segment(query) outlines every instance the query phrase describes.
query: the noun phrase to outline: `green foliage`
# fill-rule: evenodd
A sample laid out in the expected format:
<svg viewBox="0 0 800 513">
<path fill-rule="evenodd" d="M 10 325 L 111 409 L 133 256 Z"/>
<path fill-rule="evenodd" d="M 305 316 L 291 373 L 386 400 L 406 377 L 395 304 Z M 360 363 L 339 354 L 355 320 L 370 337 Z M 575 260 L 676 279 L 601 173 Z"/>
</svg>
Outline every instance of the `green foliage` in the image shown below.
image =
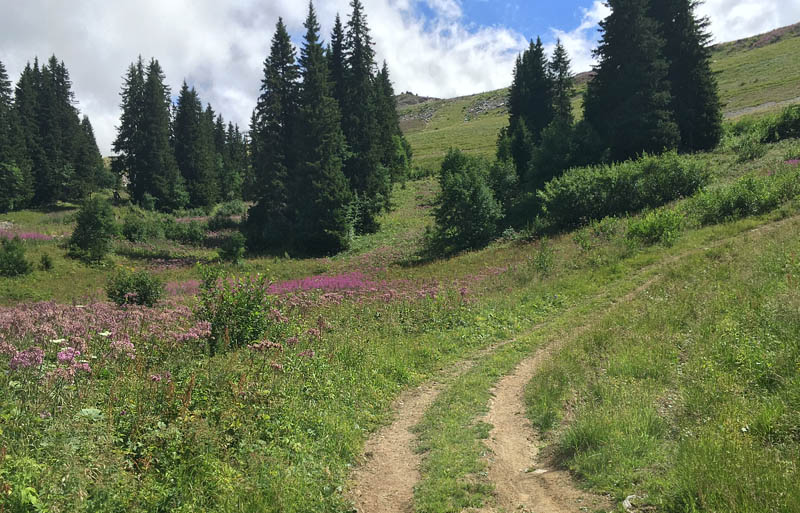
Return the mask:
<svg viewBox="0 0 800 513">
<path fill-rule="evenodd" d="M 771 211 L 783 203 L 798 196 L 800 192 L 800 171 L 797 167 L 781 166 L 772 177 L 748 175 L 731 184 L 705 190 L 691 200 L 688 207 L 693 216 L 703 225 L 734 220 Z"/>
<path fill-rule="evenodd" d="M 611 0 L 607 3 L 612 12 L 601 24 L 602 37 L 595 55 L 601 60 L 596 69 L 597 74 L 589 84 L 584 100 L 585 119 L 597 130 L 610 150 L 611 160 L 618 161 L 634 158 L 644 153 L 657 153 L 676 148 L 680 141 L 679 128 L 675 121 L 672 106 L 671 84 L 668 80 L 670 64 L 665 53 L 665 41 L 660 32 L 659 23 L 649 16 L 650 0 Z"/>
<path fill-rule="evenodd" d="M 241 216 L 247 214 L 247 205 L 240 199 L 228 201 L 217 206 L 215 211 L 215 215 L 228 216 Z"/>
<path fill-rule="evenodd" d="M 146 242 L 164 237 L 164 230 L 161 222 L 156 214 L 136 208 L 133 208 L 124 216 L 121 230 L 122 234 L 128 241 L 136 243 Z"/>
<path fill-rule="evenodd" d="M 245 249 L 246 239 L 242 233 L 236 230 L 230 237 L 226 238 L 220 251 L 220 257 L 223 261 L 235 263 L 240 263 L 244 257 Z"/>
<path fill-rule="evenodd" d="M 274 298 L 268 292 L 270 281 L 265 275 L 242 278 L 226 277 L 221 269 L 209 267 L 201 267 L 202 282 L 195 313 L 198 319 L 211 323 L 211 336 L 209 340 L 209 351 L 213 355 L 220 351 L 235 349 L 266 339 L 279 343 L 288 336 L 292 328 L 277 309 Z"/>
<path fill-rule="evenodd" d="M 69 241 L 69 255 L 90 262 L 99 262 L 111 251 L 114 236 L 119 232 L 111 205 L 107 200 L 97 197 L 93 197 L 86 200 L 77 215 L 77 224 Z"/>
<path fill-rule="evenodd" d="M 458 150 L 451 150 L 443 162 L 439 177 L 440 191 L 436 199 L 436 207 L 434 215 L 436 222 L 436 226 L 430 248 L 445 252 L 485 246 L 497 233 L 499 223 L 502 218 L 502 212 L 488 185 L 489 165 L 485 160 L 465 155 Z"/>
<path fill-rule="evenodd" d="M 200 221 L 193 220 L 188 222 L 178 222 L 170 217 L 165 217 L 162 222 L 165 237 L 170 240 L 186 244 L 197 246 L 202 245 L 206 238 L 206 224 Z"/>
<path fill-rule="evenodd" d="M 763 121 L 764 125 L 764 134 L 762 142 L 768 143 L 772 143 L 791 138 L 800 138 L 800 105 L 794 105 L 784 109 L 780 114 L 767 118 Z"/>
<path fill-rule="evenodd" d="M 6 212 L 20 209 L 27 205 L 31 198 L 30 183 L 30 177 L 17 165 L 5 162 L 0 162 L 0 212 Z"/>
<path fill-rule="evenodd" d="M 47 272 L 52 270 L 54 266 L 53 260 L 49 253 L 43 253 L 40 258 L 39 267 L 40 270 Z"/>
<path fill-rule="evenodd" d="M 662 209 L 652 210 L 645 213 L 640 218 L 630 220 L 628 224 L 628 229 L 626 238 L 630 241 L 648 245 L 657 244 L 661 244 L 665 246 L 672 246 L 679 236 L 685 225 L 685 219 L 684 214 L 675 209 L 663 208 Z"/>
<path fill-rule="evenodd" d="M 164 283 L 155 275 L 145 270 L 133 271 L 126 269 L 120 269 L 117 273 L 111 276 L 108 281 L 105 288 L 108 298 L 118 305 L 134 304 L 152 307 L 164 296 L 165 290 Z"/>
<path fill-rule="evenodd" d="M 590 221 L 639 211 L 646 208 L 654 208 L 679 198 L 690 196 L 706 183 L 708 177 L 703 165 L 695 159 L 679 156 L 674 151 L 660 156 L 645 156 L 638 160 L 616 164 L 572 169 L 560 177 L 548 182 L 538 194 L 546 217 L 555 228 L 573 227 Z"/>
<path fill-rule="evenodd" d="M 4 237 L 0 239 L 0 276 L 11 277 L 26 275 L 32 272 L 32 266 L 27 260 L 25 256 L 25 248 L 23 243 L 19 237 L 15 237 L 10 240 Z"/>
</svg>

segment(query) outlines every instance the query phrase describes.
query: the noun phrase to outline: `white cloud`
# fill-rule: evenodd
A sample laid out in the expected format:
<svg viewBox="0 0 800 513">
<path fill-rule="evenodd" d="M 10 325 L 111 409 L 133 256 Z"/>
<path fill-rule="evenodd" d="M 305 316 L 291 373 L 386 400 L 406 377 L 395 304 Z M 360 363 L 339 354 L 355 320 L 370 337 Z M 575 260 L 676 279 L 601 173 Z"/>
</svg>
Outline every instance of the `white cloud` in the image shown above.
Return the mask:
<svg viewBox="0 0 800 513">
<path fill-rule="evenodd" d="M 588 71 L 596 61 L 592 54 L 592 50 L 596 47 L 598 37 L 597 30 L 599 22 L 608 16 L 611 10 L 603 1 L 595 0 L 591 7 L 583 10 L 583 15 L 580 25 L 572 31 L 566 31 L 555 28 L 551 29 L 554 37 L 560 39 L 570 57 L 573 71 L 578 72 Z"/>
<path fill-rule="evenodd" d="M 724 42 L 744 38 L 772 30 L 776 28 L 800 22 L 800 0 L 706 0 L 699 7 L 697 11 L 700 15 L 709 17 L 711 24 L 710 28 L 716 42 Z"/>
</svg>

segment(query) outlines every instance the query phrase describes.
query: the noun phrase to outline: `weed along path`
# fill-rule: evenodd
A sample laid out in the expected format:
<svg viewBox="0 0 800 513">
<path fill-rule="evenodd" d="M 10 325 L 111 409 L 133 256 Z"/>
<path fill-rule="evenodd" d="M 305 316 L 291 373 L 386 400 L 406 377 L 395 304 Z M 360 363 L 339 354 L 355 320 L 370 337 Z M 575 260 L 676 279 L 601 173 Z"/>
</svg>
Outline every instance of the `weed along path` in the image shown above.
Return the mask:
<svg viewBox="0 0 800 513">
<path fill-rule="evenodd" d="M 540 444 L 525 414 L 524 389 L 545 361 L 562 348 L 565 343 L 562 339 L 542 348 L 518 365 L 514 372 L 500 380 L 494 389 L 489 412 L 483 420 L 493 426 L 486 444 L 490 451 L 489 478 L 495 485 L 496 508 L 500 511 L 510 511 L 545 513 L 559 513 L 601 510 L 610 510 L 614 506 L 605 498 L 575 489 L 568 471 L 548 468 L 546 463 L 537 458 Z M 481 511 L 497 511 L 493 509 L 485 509 Z"/>
</svg>

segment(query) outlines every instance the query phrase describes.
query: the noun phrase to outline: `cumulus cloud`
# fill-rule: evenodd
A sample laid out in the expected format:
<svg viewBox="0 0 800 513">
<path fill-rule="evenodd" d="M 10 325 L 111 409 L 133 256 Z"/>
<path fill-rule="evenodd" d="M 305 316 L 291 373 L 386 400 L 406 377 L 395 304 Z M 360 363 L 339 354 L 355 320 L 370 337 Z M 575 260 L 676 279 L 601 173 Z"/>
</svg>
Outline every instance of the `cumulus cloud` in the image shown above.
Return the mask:
<svg viewBox="0 0 800 513">
<path fill-rule="evenodd" d="M 597 30 L 599 22 L 608 16 L 611 10 L 603 1 L 595 0 L 590 8 L 582 9 L 583 15 L 580 25 L 571 31 L 566 31 L 555 28 L 551 29 L 554 36 L 561 41 L 570 56 L 573 71 L 577 72 L 588 71 L 597 62 L 591 53 L 597 44 L 598 36 Z"/>
<path fill-rule="evenodd" d="M 776 28 L 800 22 L 800 1 L 796 0 L 706 0 L 698 8 L 698 14 L 708 17 L 711 23 L 710 28 L 716 42 L 724 42 L 743 38 L 769 31 Z"/>
<path fill-rule="evenodd" d="M 6 66 L 12 79 L 16 79 L 27 61 L 38 55 L 42 60 L 54 53 L 69 67 L 81 111 L 91 116 L 102 152 L 109 153 L 119 115 L 119 90 L 127 66 L 139 56 L 158 58 L 175 93 L 184 79 L 197 88 L 203 100 L 212 104 L 216 111 L 245 128 L 259 92 L 262 69 L 277 19 L 282 16 L 296 42 L 300 43 L 307 6 L 304 0 L 238 0 L 232 3 L 215 0 L 139 0 L 135 2 L 27 0 L 5 9 L 0 21 L 0 59 Z M 465 20 L 461 0 L 363 0 L 376 46 L 377 58 L 388 62 L 396 90 L 441 97 L 459 96 L 504 87 L 510 84 L 514 59 L 527 44 L 524 36 L 509 27 L 480 25 L 480 20 Z M 702 9 L 712 17 L 712 27 L 719 39 L 746 35 L 793 21 L 784 19 L 788 12 L 800 17 L 800 5 L 786 6 L 779 0 L 709 0 Z M 560 37 L 571 55 L 574 71 L 589 70 L 597 34 L 596 25 L 608 12 L 602 1 L 595 1 L 584 11 L 580 25 L 572 30 L 552 28 L 553 38 Z M 338 11 L 346 22 L 350 0 L 319 0 L 315 2 L 326 40 Z"/>
</svg>

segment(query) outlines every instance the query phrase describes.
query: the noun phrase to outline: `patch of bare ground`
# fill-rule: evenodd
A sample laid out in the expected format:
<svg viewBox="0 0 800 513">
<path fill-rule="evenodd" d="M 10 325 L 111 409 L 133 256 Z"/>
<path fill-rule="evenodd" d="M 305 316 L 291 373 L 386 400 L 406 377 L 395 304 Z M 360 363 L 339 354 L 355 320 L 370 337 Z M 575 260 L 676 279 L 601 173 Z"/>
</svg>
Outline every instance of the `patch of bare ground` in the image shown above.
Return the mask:
<svg viewBox="0 0 800 513">
<path fill-rule="evenodd" d="M 349 496 L 357 513 L 410 513 L 413 509 L 413 499 L 414 487 L 420 478 L 419 469 L 422 457 L 415 452 L 415 436 L 410 429 L 420 422 L 425 412 L 435 401 L 448 382 L 467 372 L 477 361 L 511 341 L 507 340 L 493 345 L 479 352 L 472 358 L 458 363 L 446 371 L 443 379 L 426 383 L 412 390 L 402 393 L 392 406 L 393 418 L 392 423 L 380 429 L 365 444 L 361 465 L 353 472 L 353 484 Z"/>
</svg>

